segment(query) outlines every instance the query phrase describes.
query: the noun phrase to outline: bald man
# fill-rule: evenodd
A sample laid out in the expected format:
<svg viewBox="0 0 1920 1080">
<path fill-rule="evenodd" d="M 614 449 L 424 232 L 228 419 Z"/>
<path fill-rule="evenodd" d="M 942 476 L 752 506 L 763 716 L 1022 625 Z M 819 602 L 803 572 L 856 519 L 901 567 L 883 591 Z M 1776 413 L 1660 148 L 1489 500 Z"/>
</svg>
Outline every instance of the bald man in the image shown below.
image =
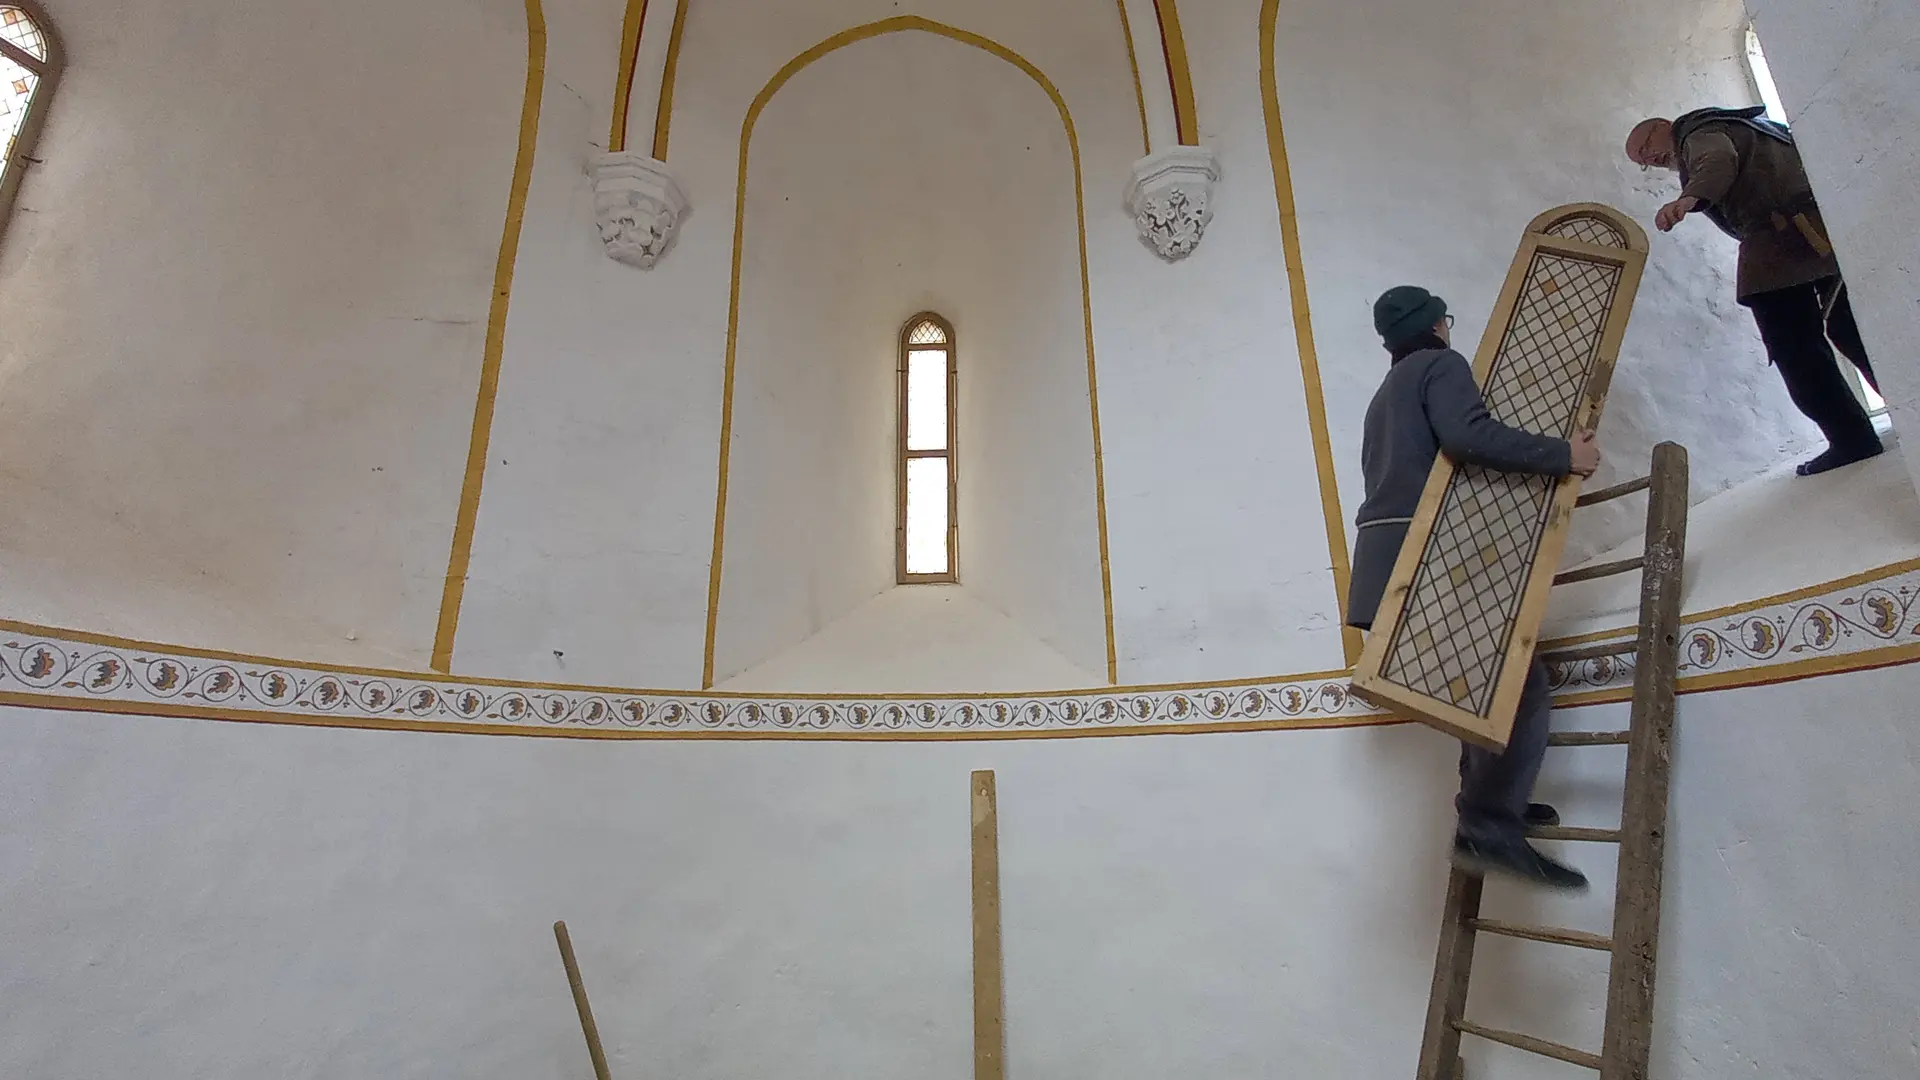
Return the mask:
<svg viewBox="0 0 1920 1080">
<path fill-rule="evenodd" d="M 1764 107 L 1744 109 L 1701 109 L 1672 120 L 1657 118 L 1642 121 L 1627 137 L 1626 156 L 1643 167 L 1676 170 L 1683 186 L 1680 196 L 1657 212 L 1655 226 L 1665 233 L 1696 212 L 1704 215 L 1739 242 L 1736 298 L 1752 312 L 1772 364 L 1778 369 L 1796 406 L 1822 429 L 1829 449 L 1797 467 L 1801 476 L 1813 475 L 1879 455 L 1884 449 L 1868 415 L 1841 372 L 1833 350 L 1837 346 L 1877 391 L 1878 385 L 1852 313 L 1838 265 L 1793 138 L 1785 127 L 1764 118 Z"/>
</svg>

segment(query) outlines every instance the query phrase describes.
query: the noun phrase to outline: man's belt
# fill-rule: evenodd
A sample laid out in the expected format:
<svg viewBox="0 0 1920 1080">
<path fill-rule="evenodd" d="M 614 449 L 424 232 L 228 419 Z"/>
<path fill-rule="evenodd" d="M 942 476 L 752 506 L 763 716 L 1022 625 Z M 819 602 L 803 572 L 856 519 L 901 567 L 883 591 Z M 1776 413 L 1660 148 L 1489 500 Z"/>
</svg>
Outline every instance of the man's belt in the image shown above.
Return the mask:
<svg viewBox="0 0 1920 1080">
<path fill-rule="evenodd" d="M 1806 210 L 1799 210 L 1789 207 L 1789 211 L 1774 211 L 1771 215 L 1771 222 L 1776 232 L 1784 232 L 1790 227 L 1795 228 L 1821 258 L 1830 258 L 1835 252 L 1828 238 Z"/>
</svg>

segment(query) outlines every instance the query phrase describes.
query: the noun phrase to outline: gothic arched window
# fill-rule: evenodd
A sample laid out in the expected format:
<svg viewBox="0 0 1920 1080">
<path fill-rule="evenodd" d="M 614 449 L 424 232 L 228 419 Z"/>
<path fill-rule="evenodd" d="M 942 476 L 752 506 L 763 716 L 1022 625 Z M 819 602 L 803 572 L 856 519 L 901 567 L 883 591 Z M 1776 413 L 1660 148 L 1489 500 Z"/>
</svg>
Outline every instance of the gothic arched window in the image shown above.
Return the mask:
<svg viewBox="0 0 1920 1080">
<path fill-rule="evenodd" d="M 901 583 L 957 582 L 956 530 L 957 502 L 955 447 L 957 376 L 954 333 L 950 324 L 936 314 L 922 313 L 908 320 L 901 333 L 899 372 L 899 452 L 897 532 L 897 580 Z"/>
<path fill-rule="evenodd" d="M 4 153 L 0 155 L 0 233 L 4 233 L 5 225 L 23 174 L 29 164 L 33 141 L 41 125 L 53 82 L 57 75 L 59 57 L 55 42 L 43 16 L 30 7 L 0 0 L 0 132 L 5 138 Z"/>
</svg>

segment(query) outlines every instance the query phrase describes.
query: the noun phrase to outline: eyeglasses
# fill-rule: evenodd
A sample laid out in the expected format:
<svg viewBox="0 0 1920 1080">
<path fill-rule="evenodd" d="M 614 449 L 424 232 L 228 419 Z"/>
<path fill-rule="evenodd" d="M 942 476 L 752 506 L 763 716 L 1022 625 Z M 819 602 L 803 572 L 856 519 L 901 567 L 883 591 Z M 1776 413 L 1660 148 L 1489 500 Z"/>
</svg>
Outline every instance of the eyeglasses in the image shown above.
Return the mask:
<svg viewBox="0 0 1920 1080">
<path fill-rule="evenodd" d="M 1451 314 L 1446 314 L 1444 317 L 1444 323 L 1449 330 L 1455 325 L 1455 316 Z"/>
</svg>

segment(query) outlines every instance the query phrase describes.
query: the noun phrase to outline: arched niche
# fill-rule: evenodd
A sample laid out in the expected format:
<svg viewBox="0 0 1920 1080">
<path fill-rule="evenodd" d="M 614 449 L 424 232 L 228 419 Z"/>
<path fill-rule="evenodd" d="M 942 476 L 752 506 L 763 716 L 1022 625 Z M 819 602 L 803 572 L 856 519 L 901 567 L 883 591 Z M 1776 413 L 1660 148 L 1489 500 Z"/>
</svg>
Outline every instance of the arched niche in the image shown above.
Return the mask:
<svg viewBox="0 0 1920 1080">
<path fill-rule="evenodd" d="M 739 685 L 782 689 L 875 688 L 877 678 L 917 689 L 1084 683 L 1110 675 L 1111 640 L 1078 143 L 1063 99 L 1044 75 L 1002 45 L 911 16 L 853 28 L 801 54 L 763 88 L 743 124 L 707 682 L 749 673 Z M 940 310 L 968 343 L 958 374 L 960 567 L 957 586 L 895 585 L 897 339 L 903 320 L 919 310 Z M 786 668 L 804 687 L 763 666 L 805 642 L 807 662 Z"/>
</svg>

